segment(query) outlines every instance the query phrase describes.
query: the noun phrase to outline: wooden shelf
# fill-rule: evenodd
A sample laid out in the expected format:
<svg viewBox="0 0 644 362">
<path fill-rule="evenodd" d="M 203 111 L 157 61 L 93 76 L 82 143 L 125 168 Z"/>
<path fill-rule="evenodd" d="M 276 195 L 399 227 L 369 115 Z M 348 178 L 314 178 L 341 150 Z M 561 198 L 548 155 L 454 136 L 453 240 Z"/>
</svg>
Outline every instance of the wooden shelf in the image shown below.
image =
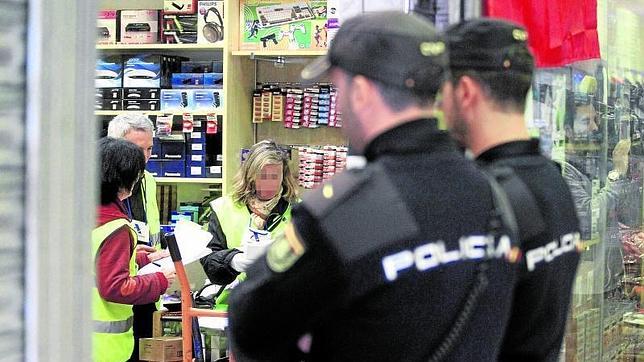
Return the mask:
<svg viewBox="0 0 644 362">
<path fill-rule="evenodd" d="M 204 116 L 211 113 L 223 115 L 225 111 L 222 107 L 221 109 L 210 111 L 186 112 L 179 112 L 157 111 L 118 111 L 104 110 L 94 111 L 95 116 L 114 116 L 122 114 L 126 114 L 130 113 L 137 114 L 156 115 L 154 116 L 165 115 L 182 115 L 186 113 L 199 116 Z"/>
<path fill-rule="evenodd" d="M 171 183 L 194 184 L 222 184 L 222 178 L 193 178 L 171 177 L 156 177 L 154 178 L 157 183 L 165 183 L 163 184 Z"/>
<path fill-rule="evenodd" d="M 198 44 L 104 44 L 95 45 L 97 50 L 222 50 L 224 45 Z"/>
<path fill-rule="evenodd" d="M 327 53 L 327 49 L 318 49 L 316 50 L 240 50 L 232 51 L 232 55 L 246 56 L 250 56 L 252 54 L 256 56 L 293 56 L 308 57 L 321 56 Z"/>
</svg>

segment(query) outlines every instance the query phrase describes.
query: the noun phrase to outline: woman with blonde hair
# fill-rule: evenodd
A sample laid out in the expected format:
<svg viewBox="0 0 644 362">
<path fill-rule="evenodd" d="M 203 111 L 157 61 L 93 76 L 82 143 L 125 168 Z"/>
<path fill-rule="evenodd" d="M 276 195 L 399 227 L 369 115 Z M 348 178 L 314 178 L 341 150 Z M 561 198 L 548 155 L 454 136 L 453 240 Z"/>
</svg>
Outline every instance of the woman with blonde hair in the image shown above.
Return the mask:
<svg viewBox="0 0 644 362">
<path fill-rule="evenodd" d="M 200 260 L 204 270 L 211 282 L 220 285 L 227 285 L 238 279 L 243 279 L 243 273 L 258 257 L 259 253 L 250 253 L 247 247 L 249 229 L 257 239 L 259 233 L 265 240 L 282 232 L 291 217 L 291 204 L 297 200 L 297 185 L 288 165 L 288 156 L 273 140 L 264 140 L 254 145 L 235 177 L 232 193 L 221 197 L 211 202 L 212 211 L 207 229 L 213 236 L 208 246 L 213 252 Z M 217 301 L 218 304 L 224 304 L 228 293 L 224 293 Z"/>
</svg>

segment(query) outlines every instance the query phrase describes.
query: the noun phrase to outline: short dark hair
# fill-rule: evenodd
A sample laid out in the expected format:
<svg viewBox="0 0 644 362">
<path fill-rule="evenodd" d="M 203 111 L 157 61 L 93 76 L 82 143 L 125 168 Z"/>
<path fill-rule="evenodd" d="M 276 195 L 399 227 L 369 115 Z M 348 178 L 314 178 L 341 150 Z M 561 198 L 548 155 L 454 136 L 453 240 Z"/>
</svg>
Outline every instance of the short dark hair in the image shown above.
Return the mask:
<svg viewBox="0 0 644 362">
<path fill-rule="evenodd" d="M 424 107 L 432 105 L 434 100 L 434 95 L 416 93 L 407 89 L 390 86 L 381 82 L 370 78 L 371 81 L 376 84 L 377 88 L 385 103 L 394 111 L 401 111 L 408 107 L 413 106 Z"/>
<path fill-rule="evenodd" d="M 100 193 L 101 204 L 105 205 L 115 201 L 120 190 L 125 189 L 130 189 L 142 174 L 145 168 L 145 157 L 142 150 L 136 145 L 126 140 L 105 137 L 99 140 L 98 147 L 99 152 L 101 188 Z"/>
<path fill-rule="evenodd" d="M 484 90 L 487 96 L 504 109 L 522 113 L 525 109 L 526 97 L 532 83 L 532 73 L 506 72 L 469 70 L 456 70 L 452 69 L 452 82 L 456 85 L 462 76 L 468 76 L 472 78 L 480 84 Z"/>
</svg>

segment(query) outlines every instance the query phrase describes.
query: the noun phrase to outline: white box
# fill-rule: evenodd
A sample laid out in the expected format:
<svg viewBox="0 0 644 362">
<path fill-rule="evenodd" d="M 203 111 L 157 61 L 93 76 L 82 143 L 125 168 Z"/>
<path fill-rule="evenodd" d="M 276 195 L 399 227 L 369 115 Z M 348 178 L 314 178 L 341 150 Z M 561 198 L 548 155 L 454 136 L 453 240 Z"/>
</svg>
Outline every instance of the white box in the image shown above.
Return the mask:
<svg viewBox="0 0 644 362">
<path fill-rule="evenodd" d="M 117 16 L 117 10 L 104 10 L 99 12 L 97 20 L 97 44 L 116 44 Z"/>
<path fill-rule="evenodd" d="M 197 44 L 223 45 L 224 37 L 224 1 L 199 1 L 198 3 Z"/>
</svg>

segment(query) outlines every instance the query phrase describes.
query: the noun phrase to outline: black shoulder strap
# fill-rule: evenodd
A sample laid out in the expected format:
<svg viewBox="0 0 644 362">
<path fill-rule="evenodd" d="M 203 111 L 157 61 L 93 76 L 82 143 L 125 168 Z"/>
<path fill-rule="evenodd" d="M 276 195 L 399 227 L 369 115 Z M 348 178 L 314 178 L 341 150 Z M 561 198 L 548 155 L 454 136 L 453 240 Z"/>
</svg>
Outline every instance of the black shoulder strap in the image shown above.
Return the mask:
<svg viewBox="0 0 644 362">
<path fill-rule="evenodd" d="M 542 215 L 540 211 L 533 193 L 514 171 L 510 166 L 503 165 L 495 163 L 492 163 L 483 167 L 491 175 L 506 194 L 513 211 L 518 227 L 518 235 L 520 241 L 528 240 L 536 236 L 544 231 L 546 226 Z"/>
</svg>

